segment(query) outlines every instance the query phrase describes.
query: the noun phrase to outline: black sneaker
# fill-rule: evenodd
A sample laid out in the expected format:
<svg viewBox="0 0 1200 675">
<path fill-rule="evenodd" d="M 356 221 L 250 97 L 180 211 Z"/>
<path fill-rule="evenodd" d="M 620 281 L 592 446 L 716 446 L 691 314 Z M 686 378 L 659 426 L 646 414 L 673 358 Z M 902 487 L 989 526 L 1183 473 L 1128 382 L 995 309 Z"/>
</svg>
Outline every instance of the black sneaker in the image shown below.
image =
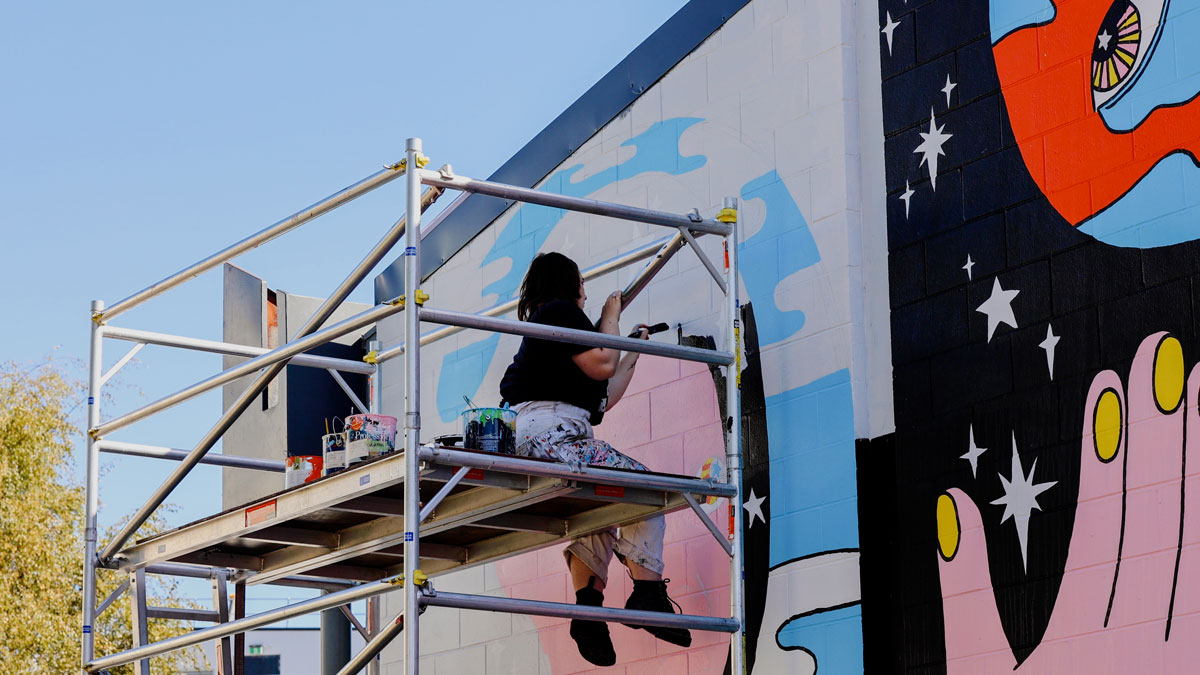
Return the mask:
<svg viewBox="0 0 1200 675">
<path fill-rule="evenodd" d="M 665 579 L 660 581 L 644 580 L 634 580 L 634 589 L 625 604 L 625 609 L 663 612 L 675 614 L 679 606 L 667 595 L 666 584 L 671 580 Z M 625 624 L 631 628 L 646 630 L 659 639 L 683 647 L 689 647 L 691 643 L 690 633 L 687 629 Z"/>
<path fill-rule="evenodd" d="M 607 622 L 572 619 L 569 634 L 576 642 L 580 655 L 587 661 L 595 665 L 605 667 L 614 665 L 616 660 L 614 648 L 610 638 Z M 593 588 L 589 579 L 589 585 L 582 589 L 576 591 L 577 605 L 602 606 L 603 598 L 602 592 Z"/>
</svg>

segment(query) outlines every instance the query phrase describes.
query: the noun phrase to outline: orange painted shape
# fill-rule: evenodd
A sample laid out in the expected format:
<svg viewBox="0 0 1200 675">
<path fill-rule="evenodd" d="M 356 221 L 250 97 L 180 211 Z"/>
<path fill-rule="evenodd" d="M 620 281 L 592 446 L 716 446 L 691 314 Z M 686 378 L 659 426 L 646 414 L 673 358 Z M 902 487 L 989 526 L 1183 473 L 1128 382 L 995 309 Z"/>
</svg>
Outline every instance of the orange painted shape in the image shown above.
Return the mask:
<svg viewBox="0 0 1200 675">
<path fill-rule="evenodd" d="M 1091 105 L 1091 55 L 1097 32 L 1109 3 L 1070 0 L 1056 3 L 1057 17 L 1045 26 L 1023 29 L 1009 36 L 992 48 L 1013 132 L 1029 171 L 1056 210 L 1074 226 L 1117 201 L 1166 155 L 1181 149 L 1200 157 L 1200 97 L 1184 105 L 1154 110 L 1135 130 L 1123 133 L 1111 132 Z M 1091 200 L 1080 199 L 1079 182 L 1091 182 Z M 1045 154 L 1035 153 L 1033 140 L 1046 137 Z M 1165 53 L 1156 58 L 1170 58 Z"/>
</svg>

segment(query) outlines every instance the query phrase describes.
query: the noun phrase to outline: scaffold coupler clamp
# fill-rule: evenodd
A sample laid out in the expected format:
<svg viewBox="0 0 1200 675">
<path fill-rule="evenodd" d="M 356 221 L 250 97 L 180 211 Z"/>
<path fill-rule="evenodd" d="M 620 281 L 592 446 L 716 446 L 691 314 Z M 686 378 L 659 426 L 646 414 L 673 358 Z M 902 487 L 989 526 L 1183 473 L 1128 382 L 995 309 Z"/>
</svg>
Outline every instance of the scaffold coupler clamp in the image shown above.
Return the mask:
<svg viewBox="0 0 1200 675">
<path fill-rule="evenodd" d="M 413 577 L 414 581 L 418 587 L 422 587 L 426 585 L 429 580 L 427 575 L 419 569 L 413 571 Z M 402 573 L 386 581 L 391 585 L 404 587 L 405 583 L 405 576 Z"/>
<path fill-rule="evenodd" d="M 738 210 L 734 207 L 725 207 L 720 210 L 715 218 L 720 222 L 730 224 L 736 223 L 738 215 Z"/>
<path fill-rule="evenodd" d="M 365 355 L 364 355 L 362 360 L 367 363 L 373 365 L 378 365 L 378 350 L 371 350 Z"/>
<path fill-rule="evenodd" d="M 396 163 L 389 165 L 385 165 L 384 168 L 394 171 L 407 171 L 407 158 L 402 158 Z M 430 162 L 429 157 L 418 152 L 416 162 L 418 168 L 423 168 Z"/>
</svg>

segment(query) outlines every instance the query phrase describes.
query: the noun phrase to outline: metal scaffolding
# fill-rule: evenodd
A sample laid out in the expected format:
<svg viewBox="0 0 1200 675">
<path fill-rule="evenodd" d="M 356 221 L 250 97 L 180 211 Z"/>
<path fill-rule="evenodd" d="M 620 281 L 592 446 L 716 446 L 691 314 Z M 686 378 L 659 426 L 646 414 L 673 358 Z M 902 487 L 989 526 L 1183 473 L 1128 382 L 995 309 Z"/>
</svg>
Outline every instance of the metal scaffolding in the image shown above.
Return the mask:
<svg viewBox="0 0 1200 675">
<path fill-rule="evenodd" d="M 379 673 L 378 653 L 403 632 L 406 672 L 418 673 L 420 613 L 431 606 L 598 620 L 731 633 L 732 673 L 744 673 L 743 525 L 741 516 L 740 333 L 737 254 L 739 226 L 736 199 L 727 197 L 715 218 L 666 213 L 456 176 L 448 166 L 429 171 L 419 139 L 408 139 L 404 159 L 107 308 L 100 300 L 91 303 L 82 645 L 82 671 L 90 674 L 131 662 L 138 674 L 149 673 L 149 657 L 212 640 L 218 643 L 218 673 L 240 673 L 239 644 L 232 636 L 293 617 L 368 599 L 368 626 L 352 621 L 368 643 L 339 673 Z M 467 328 L 678 358 L 725 368 L 726 469 L 722 480 L 579 466 L 421 443 L 420 347 Z M 690 245 L 725 297 L 726 343 L 723 351 L 675 345 L 499 318 L 515 309 L 515 299 L 475 315 L 428 306 L 420 281 L 420 215 L 447 189 L 673 228 L 674 234 L 582 271 L 586 280 L 647 260 L 623 291 L 621 304 L 626 307 L 681 248 Z M 381 365 L 404 355 L 403 450 L 152 537 L 132 542 L 132 537 L 197 463 L 282 473 L 284 462 L 209 454 L 210 449 L 286 364 L 325 369 L 350 394 L 341 372 L 369 375 L 371 396 L 366 404 L 351 395 L 359 409 L 382 412 Z M 406 179 L 406 211 L 290 340 L 274 350 L 112 326 L 110 321 L 129 309 L 400 176 Z M 687 507 L 699 517 L 730 558 L 731 610 L 729 618 L 627 610 L 437 591 L 430 578 Z M 246 361 L 134 411 L 103 421 L 100 416 L 101 387 L 147 344 L 248 357 Z M 96 539 L 100 452 L 170 459 L 180 464 L 102 549 Z M 209 390 L 253 374 L 254 379 L 191 450 L 107 440 L 109 434 Z M 322 325 L 403 236 L 405 294 L 326 327 Z M 209 578 L 213 583 L 214 610 L 185 610 L 146 606 L 146 574 Z M 387 347 L 372 341 L 363 362 L 304 353 L 337 337 L 363 330 L 396 313 L 404 314 L 404 342 Z M 133 602 L 133 648 L 107 655 L 95 655 L 92 628 L 97 617 L 126 592 Z M 327 592 L 320 597 L 244 617 L 244 587 L 264 583 L 319 588 Z M 146 623 L 156 617 L 210 622 L 215 625 L 151 644 Z M 696 496 L 730 499 L 732 533 L 727 537 L 700 507 Z M 127 580 L 97 606 L 95 573 L 103 567 L 129 575 Z M 381 625 L 378 596 L 402 589 L 404 609 L 394 621 Z M 696 244 L 698 234 L 724 237 L 724 267 L 721 271 Z M 106 373 L 102 368 L 104 337 L 135 343 Z M 231 616 L 227 583 L 238 588 Z M 420 322 L 444 325 L 422 336 Z"/>
</svg>

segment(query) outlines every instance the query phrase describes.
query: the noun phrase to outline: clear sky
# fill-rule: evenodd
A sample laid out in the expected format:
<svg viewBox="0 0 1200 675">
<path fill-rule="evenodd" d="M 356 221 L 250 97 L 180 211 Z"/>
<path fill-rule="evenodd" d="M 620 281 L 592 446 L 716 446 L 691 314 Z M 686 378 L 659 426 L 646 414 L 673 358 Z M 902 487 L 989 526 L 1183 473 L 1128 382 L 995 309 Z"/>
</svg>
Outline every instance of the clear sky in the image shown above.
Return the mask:
<svg viewBox="0 0 1200 675">
<path fill-rule="evenodd" d="M 680 7 L 685 0 L 523 1 L 515 3 L 461 0 L 445 2 L 0 3 L 0 278 L 4 312 L 0 322 L 0 358 L 33 365 L 51 356 L 75 376 L 86 374 L 89 302 L 99 298 L 110 304 L 402 158 L 405 137 L 419 136 L 434 164 L 449 162 L 463 175 L 487 177 Z M 397 181 L 233 261 L 290 293 L 324 297 L 403 212 L 402 181 Z M 115 379 L 104 417 L 142 406 L 220 370 L 220 357 L 151 346 Z M 221 293 L 219 268 L 116 319 L 114 324 L 211 339 L 221 339 Z M 174 466 L 170 462 L 104 455 L 101 526 L 116 523 L 141 504 Z M 221 412 L 218 391 L 116 433 L 114 439 L 190 449 Z M 220 510 L 220 470 L 200 466 L 169 500 L 177 506 L 169 521 L 177 525 Z M 372 303 L 372 278 L 396 256 L 390 256 L 350 298 Z M 130 344 L 107 340 L 105 364 L 113 363 Z M 82 479 L 82 449 L 76 465 Z"/>
</svg>

